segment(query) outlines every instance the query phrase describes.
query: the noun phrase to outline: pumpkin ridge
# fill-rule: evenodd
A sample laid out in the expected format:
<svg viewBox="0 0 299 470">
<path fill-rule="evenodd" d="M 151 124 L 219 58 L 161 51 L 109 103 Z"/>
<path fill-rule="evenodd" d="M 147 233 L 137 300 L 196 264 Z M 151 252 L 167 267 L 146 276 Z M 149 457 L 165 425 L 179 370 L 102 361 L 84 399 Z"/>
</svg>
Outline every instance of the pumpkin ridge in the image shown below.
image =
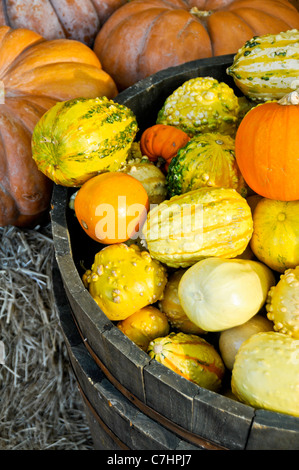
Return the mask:
<svg viewBox="0 0 299 470">
<path fill-rule="evenodd" d="M 151 32 L 156 23 L 157 24 L 161 17 L 169 12 L 166 8 L 164 12 L 163 7 L 161 7 L 162 10 L 161 13 L 156 16 L 155 16 L 153 20 L 147 24 L 147 28 L 144 30 L 144 34 L 142 38 L 142 40 L 136 60 L 136 69 L 139 77 L 142 78 L 141 70 L 142 62 L 146 52 L 150 37 Z M 155 9 L 161 9 L 157 7 L 156 7 L 152 8 Z"/>
<path fill-rule="evenodd" d="M 5 77 L 12 72 L 18 67 L 20 61 L 23 60 L 22 55 L 26 52 L 33 46 L 43 44 L 41 43 L 45 42 L 45 39 L 41 37 L 40 39 L 35 42 L 30 44 L 25 48 L 24 48 L 20 54 L 16 56 L 14 60 L 9 64 L 8 64 L 7 68 L 0 78 L 5 81 Z"/>
<path fill-rule="evenodd" d="M 61 19 L 57 10 L 53 4 L 52 0 L 49 0 L 49 4 L 50 4 L 53 11 L 62 30 L 66 38 L 68 35 L 67 31 Z"/>
<path fill-rule="evenodd" d="M 8 11 L 7 0 L 3 0 L 2 3 L 4 18 L 5 24 L 9 25 L 9 18 Z"/>
</svg>

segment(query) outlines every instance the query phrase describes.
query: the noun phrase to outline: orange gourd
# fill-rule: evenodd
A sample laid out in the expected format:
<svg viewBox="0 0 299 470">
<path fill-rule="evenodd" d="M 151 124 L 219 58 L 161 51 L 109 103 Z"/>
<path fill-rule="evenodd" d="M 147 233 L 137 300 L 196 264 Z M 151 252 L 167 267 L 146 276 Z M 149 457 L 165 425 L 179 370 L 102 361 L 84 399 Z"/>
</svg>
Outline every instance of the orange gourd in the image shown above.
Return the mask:
<svg viewBox="0 0 299 470">
<path fill-rule="evenodd" d="M 36 220 L 48 209 L 51 197 L 52 183 L 40 172 L 32 158 L 31 141 L 33 129 L 43 114 L 57 102 L 80 96 L 90 98 L 103 95 L 112 98 L 118 93 L 115 84 L 109 75 L 103 71 L 99 60 L 90 48 L 80 42 L 64 39 L 48 41 L 35 32 L 25 29 L 12 29 L 3 25 L 0 29 L 0 79 L 1 83 L 0 98 L 0 132 L 1 136 L 0 149 L 0 225 L 26 226 Z"/>
<path fill-rule="evenodd" d="M 259 105 L 249 111 L 242 121 L 236 134 L 235 147 L 236 160 L 243 176 L 249 187 L 258 194 L 266 198 L 281 201 L 294 201 L 299 199 L 299 134 L 298 130 L 299 112 L 299 95 L 295 90 L 277 102 L 270 102 Z"/>
<path fill-rule="evenodd" d="M 140 141 L 140 147 L 142 154 L 148 156 L 149 160 L 155 163 L 160 157 L 166 161 L 165 169 L 167 169 L 170 162 L 177 153 L 180 148 L 185 146 L 189 142 L 190 138 L 184 131 L 173 126 L 161 124 L 157 124 L 148 128 L 142 133 Z"/>
<path fill-rule="evenodd" d="M 299 12 L 286 0 L 135 0 L 120 7 L 109 17 L 100 30 L 95 40 L 94 50 L 100 59 L 104 69 L 114 78 L 119 90 L 124 89 L 142 79 L 160 70 L 198 59 L 234 53 L 248 40 L 255 36 L 270 33 L 275 34 L 294 28 L 299 29 Z"/>
<path fill-rule="evenodd" d="M 93 44 L 95 37 L 100 28 L 110 15 L 118 8 L 126 2 L 125 0 L 44 0 L 2 0 L 0 3 L 0 24 L 5 24 L 14 28 L 28 28 L 40 34 L 46 39 L 51 40 L 51 39 L 66 38 L 78 40 L 90 46 Z"/>
<path fill-rule="evenodd" d="M 93 239 L 99 242 L 106 244 L 120 243 L 126 241 L 130 238 L 137 237 L 138 232 L 146 218 L 149 207 L 148 195 L 142 184 L 135 178 L 127 174 L 119 172 L 107 172 L 91 178 L 84 183 L 79 190 L 74 200 L 74 209 L 79 222 L 85 232 Z"/>
</svg>

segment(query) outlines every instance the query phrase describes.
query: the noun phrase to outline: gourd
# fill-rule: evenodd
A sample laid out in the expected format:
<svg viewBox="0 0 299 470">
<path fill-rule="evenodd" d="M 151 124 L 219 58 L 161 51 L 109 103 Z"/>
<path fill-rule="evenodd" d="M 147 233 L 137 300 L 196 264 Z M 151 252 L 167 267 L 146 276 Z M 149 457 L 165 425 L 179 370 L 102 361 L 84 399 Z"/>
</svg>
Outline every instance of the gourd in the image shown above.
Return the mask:
<svg viewBox="0 0 299 470">
<path fill-rule="evenodd" d="M 117 8 L 126 2 L 123 0 L 75 0 L 67 0 L 63 1 L 59 0 L 25 0 L 3 0 L 0 5 L 0 24 L 4 24 L 16 28 L 23 28 L 25 27 L 38 33 L 48 40 L 52 39 L 65 38 L 77 40 L 86 44 L 91 47 L 92 46 L 96 35 L 102 25 L 106 20 Z"/>
<path fill-rule="evenodd" d="M 242 91 L 244 95 L 255 101 L 260 102 L 279 99 L 296 89 L 299 85 L 298 78 L 299 68 L 298 64 L 299 54 L 299 28 L 288 30 L 283 29 L 276 34 L 268 34 L 256 36 L 245 42 L 235 56 L 232 65 L 228 67 L 227 72 L 233 79 L 238 88 Z"/>
<path fill-rule="evenodd" d="M 32 156 L 40 170 L 57 184 L 73 187 L 80 186 L 93 176 L 108 171 L 117 171 L 125 161 L 138 129 L 136 118 L 134 114 L 130 109 L 103 96 L 91 99 L 78 98 L 58 103 L 43 115 L 35 127 L 32 136 Z"/>
<path fill-rule="evenodd" d="M 146 129 L 142 134 L 140 140 L 140 147 L 142 154 L 148 156 L 149 160 L 156 163 L 161 157 L 165 162 L 165 170 L 168 170 L 169 164 L 180 148 L 185 146 L 190 139 L 190 137 L 183 131 L 176 127 L 162 124 L 157 124 Z"/>
<path fill-rule="evenodd" d="M 119 329 L 139 347 L 146 352 L 148 348 L 150 341 L 158 337 L 168 335 L 169 331 L 169 324 L 166 315 L 154 306 L 148 306 L 142 308 L 125 319 L 118 322 L 116 327 Z"/>
<path fill-rule="evenodd" d="M 158 204 L 164 201 L 167 195 L 166 183 L 166 179 L 164 173 L 153 163 L 146 157 L 140 154 L 140 157 L 128 158 L 125 163 L 119 170 L 133 177 L 139 181 L 143 186 L 147 193 L 149 201 L 149 206 L 153 205 Z M 133 142 L 132 146 L 137 143 Z"/>
<path fill-rule="evenodd" d="M 298 157 L 299 147 L 298 122 L 299 116 L 299 94 L 295 91 L 276 102 L 263 103 L 251 109 L 243 119 L 238 128 L 235 141 L 235 152 L 237 163 L 244 178 L 249 187 L 258 194 L 267 198 L 283 201 L 294 201 L 299 199 L 299 161 Z"/>
<path fill-rule="evenodd" d="M 147 192 L 141 183 L 133 177 L 125 173 L 119 172 L 106 172 L 98 175 L 86 181 L 77 192 L 74 201 L 74 208 L 76 216 L 83 230 L 93 239 L 104 244 L 118 243 L 126 241 L 131 238 L 134 239 L 138 238 L 139 231 L 146 217 L 149 206 L 149 202 Z"/>
<path fill-rule="evenodd" d="M 241 401 L 250 406 L 263 409 L 295 416 L 299 418 L 299 396 L 298 392 L 299 384 L 299 341 L 287 335 L 276 332 L 261 332 L 252 336 L 242 344 L 236 356 L 232 373 L 231 385 L 233 394 Z"/>
<path fill-rule="evenodd" d="M 213 346 L 198 335 L 179 333 L 171 333 L 167 336 L 156 339 L 150 342 L 148 350 L 149 356 L 188 380 L 202 387 L 213 391 L 217 391 L 221 385 L 225 370 L 223 362 L 219 354 Z"/>
<path fill-rule="evenodd" d="M 27 29 L 11 29 L 6 26 L 0 26 L 0 62 L 1 98 L 0 111 L 1 121 L 0 128 L 2 139 L 0 151 L 0 226 L 10 225 L 25 226 L 30 225 L 49 210 L 52 188 L 52 181 L 39 171 L 36 164 L 32 159 L 31 140 L 33 129 L 43 114 L 58 101 L 67 100 L 79 95 L 88 98 L 105 95 L 110 98 L 116 97 L 117 90 L 112 78 L 102 69 L 99 60 L 90 48 L 76 41 L 60 39 L 48 41 L 38 34 Z"/>
<path fill-rule="evenodd" d="M 158 262 L 152 259 L 148 252 L 133 244 L 129 246 L 123 243 L 106 246 L 96 254 L 91 269 L 87 269 L 83 275 L 82 279 L 85 286 L 97 304 L 110 320 L 115 321 L 122 320 L 126 318 L 147 305 L 152 304 L 161 299 L 163 295 L 163 291 L 167 281 L 167 275 L 165 267 Z"/>
<path fill-rule="evenodd" d="M 198 77 L 186 81 L 168 96 L 158 114 L 156 123 L 160 124 L 176 126 L 191 137 L 200 133 L 207 132 L 216 132 L 233 135 L 235 132 L 239 109 L 239 101 L 232 88 L 212 77 Z"/>
<path fill-rule="evenodd" d="M 243 253 L 252 235 L 253 223 L 250 209 L 245 199 L 233 189 L 217 188 L 200 188 L 178 196 L 174 196 L 155 207 L 148 213 L 147 218 L 142 228 L 142 234 L 148 250 L 153 258 L 171 267 L 177 268 L 190 266 L 201 259 L 212 256 L 231 258 Z"/>
<path fill-rule="evenodd" d="M 294 201 L 288 202 L 271 200 L 263 197 L 257 204 L 253 214 L 253 224 L 254 228 L 250 244 L 251 249 L 257 258 L 275 271 L 282 273 L 289 268 L 295 268 L 299 263 L 299 201 Z"/>
<path fill-rule="evenodd" d="M 295 269 L 287 269 L 280 277 L 278 283 L 270 288 L 267 299 L 266 304 L 267 315 L 269 319 L 274 322 L 274 330 L 291 336 L 296 339 L 299 339 L 299 265 Z"/>
<path fill-rule="evenodd" d="M 236 53 L 243 44 L 254 36 L 270 33 L 275 34 L 294 28 L 299 28 L 299 14 L 295 7 L 285 0 L 162 0 L 138 0 L 133 2 L 129 2 L 119 8 L 109 17 L 100 30 L 95 40 L 94 50 L 100 59 L 104 68 L 115 80 L 119 90 L 129 87 L 138 81 L 161 70 L 198 59 Z"/>
<path fill-rule="evenodd" d="M 167 190 L 170 197 L 176 195 L 185 193 L 201 187 L 217 187 L 232 188 L 239 192 L 244 198 L 246 195 L 246 186 L 242 175 L 236 162 L 235 155 L 235 146 L 233 138 L 219 133 L 205 133 L 194 137 L 180 150 L 175 158 L 173 158 L 169 166 L 166 179 L 167 185 Z"/>
<path fill-rule="evenodd" d="M 238 326 L 233 327 L 220 332 L 219 341 L 219 348 L 220 354 L 225 365 L 229 370 L 232 370 L 236 355 L 239 349 L 243 342 L 254 334 L 263 331 L 273 331 L 273 322 L 261 315 L 255 315 L 246 322 Z"/>
<path fill-rule="evenodd" d="M 183 309 L 191 321 L 204 330 L 210 332 L 222 331 L 242 324 L 246 322 L 260 311 L 266 301 L 268 292 L 271 286 L 275 284 L 275 279 L 271 270 L 263 264 L 254 260 L 232 259 L 223 259 L 214 257 L 202 260 L 189 268 L 182 277 L 178 289 L 178 295 Z"/>
<path fill-rule="evenodd" d="M 191 334 L 202 334 L 205 332 L 196 325 L 188 318 L 181 305 L 178 295 L 178 286 L 181 279 L 185 271 L 183 268 L 174 272 L 170 275 L 164 290 L 163 297 L 159 302 L 159 306 L 162 311 L 166 316 L 171 327 L 175 329 L 184 333 Z"/>
</svg>

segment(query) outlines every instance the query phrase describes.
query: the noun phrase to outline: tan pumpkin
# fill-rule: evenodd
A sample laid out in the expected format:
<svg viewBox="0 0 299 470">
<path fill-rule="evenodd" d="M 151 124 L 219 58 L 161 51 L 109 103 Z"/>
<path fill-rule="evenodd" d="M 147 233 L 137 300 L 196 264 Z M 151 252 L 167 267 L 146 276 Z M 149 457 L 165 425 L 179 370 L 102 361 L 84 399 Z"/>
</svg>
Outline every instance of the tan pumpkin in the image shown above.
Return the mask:
<svg viewBox="0 0 299 470">
<path fill-rule="evenodd" d="M 0 24 L 5 24 L 14 28 L 28 28 L 40 34 L 46 39 L 68 38 L 77 40 L 92 46 L 95 36 L 102 25 L 114 11 L 126 2 L 126 0 L 33 0 L 2 0 L 0 3 Z"/>
<path fill-rule="evenodd" d="M 49 206 L 52 184 L 38 169 L 32 158 L 31 145 L 31 138 L 34 127 L 42 115 L 57 102 L 80 96 L 85 97 L 107 96 L 113 98 L 117 93 L 116 85 L 109 75 L 102 70 L 99 60 L 90 48 L 80 42 L 63 39 L 48 41 L 35 32 L 25 29 L 12 29 L 3 25 L 0 29 L 0 78 L 4 95 L 0 105 L 0 131 L 1 135 L 0 152 L 0 225 L 12 225 L 25 226 L 38 218 Z"/>
<path fill-rule="evenodd" d="M 123 89 L 148 76 L 160 70 L 194 60 L 202 58 L 234 53 L 248 40 L 254 36 L 269 33 L 275 34 L 280 32 L 299 27 L 299 14 L 295 7 L 286 0 L 134 0 L 123 5 L 110 16 L 97 35 L 94 46 L 94 50 L 100 59 L 104 68 L 115 80 L 119 89 Z"/>
</svg>

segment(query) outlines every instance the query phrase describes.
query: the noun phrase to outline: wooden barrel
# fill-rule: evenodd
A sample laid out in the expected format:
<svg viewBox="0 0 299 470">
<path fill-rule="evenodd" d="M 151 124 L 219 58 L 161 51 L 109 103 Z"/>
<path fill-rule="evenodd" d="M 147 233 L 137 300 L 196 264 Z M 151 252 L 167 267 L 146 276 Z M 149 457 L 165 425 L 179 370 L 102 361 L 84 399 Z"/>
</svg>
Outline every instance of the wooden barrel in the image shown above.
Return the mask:
<svg viewBox="0 0 299 470">
<path fill-rule="evenodd" d="M 299 449 L 299 418 L 263 410 L 258 410 L 219 394 L 199 387 L 149 357 L 122 333 L 106 316 L 97 305 L 82 283 L 82 273 L 93 264 L 94 256 L 101 248 L 100 244 L 90 239 L 80 227 L 72 209 L 69 208 L 69 200 L 74 190 L 60 186 L 55 186 L 53 194 L 51 216 L 55 255 L 67 299 L 69 303 L 73 321 L 82 341 L 83 347 L 92 359 L 98 374 L 100 369 L 105 378 L 100 383 L 108 384 L 107 379 L 119 396 L 140 411 L 142 415 L 164 429 L 165 436 L 174 435 L 185 443 L 199 449 L 223 450 L 268 449 L 286 450 Z M 156 116 L 168 95 L 185 81 L 198 76 L 211 76 L 220 81 L 224 81 L 235 89 L 231 79 L 226 74 L 226 68 L 232 63 L 233 55 L 195 61 L 162 71 L 138 83 L 118 95 L 114 100 L 131 108 L 135 113 L 141 131 L 155 122 Z M 85 396 L 95 410 L 97 409 L 96 394 L 88 380 L 83 380 L 86 385 Z M 73 362 L 81 369 L 78 360 L 74 358 Z M 104 425 L 111 426 L 108 416 Z M 131 449 L 132 442 L 125 444 Z M 73 348 L 70 357 L 75 357 Z M 86 378 L 84 369 L 80 373 Z M 142 450 L 142 439 L 139 446 Z"/>
</svg>

